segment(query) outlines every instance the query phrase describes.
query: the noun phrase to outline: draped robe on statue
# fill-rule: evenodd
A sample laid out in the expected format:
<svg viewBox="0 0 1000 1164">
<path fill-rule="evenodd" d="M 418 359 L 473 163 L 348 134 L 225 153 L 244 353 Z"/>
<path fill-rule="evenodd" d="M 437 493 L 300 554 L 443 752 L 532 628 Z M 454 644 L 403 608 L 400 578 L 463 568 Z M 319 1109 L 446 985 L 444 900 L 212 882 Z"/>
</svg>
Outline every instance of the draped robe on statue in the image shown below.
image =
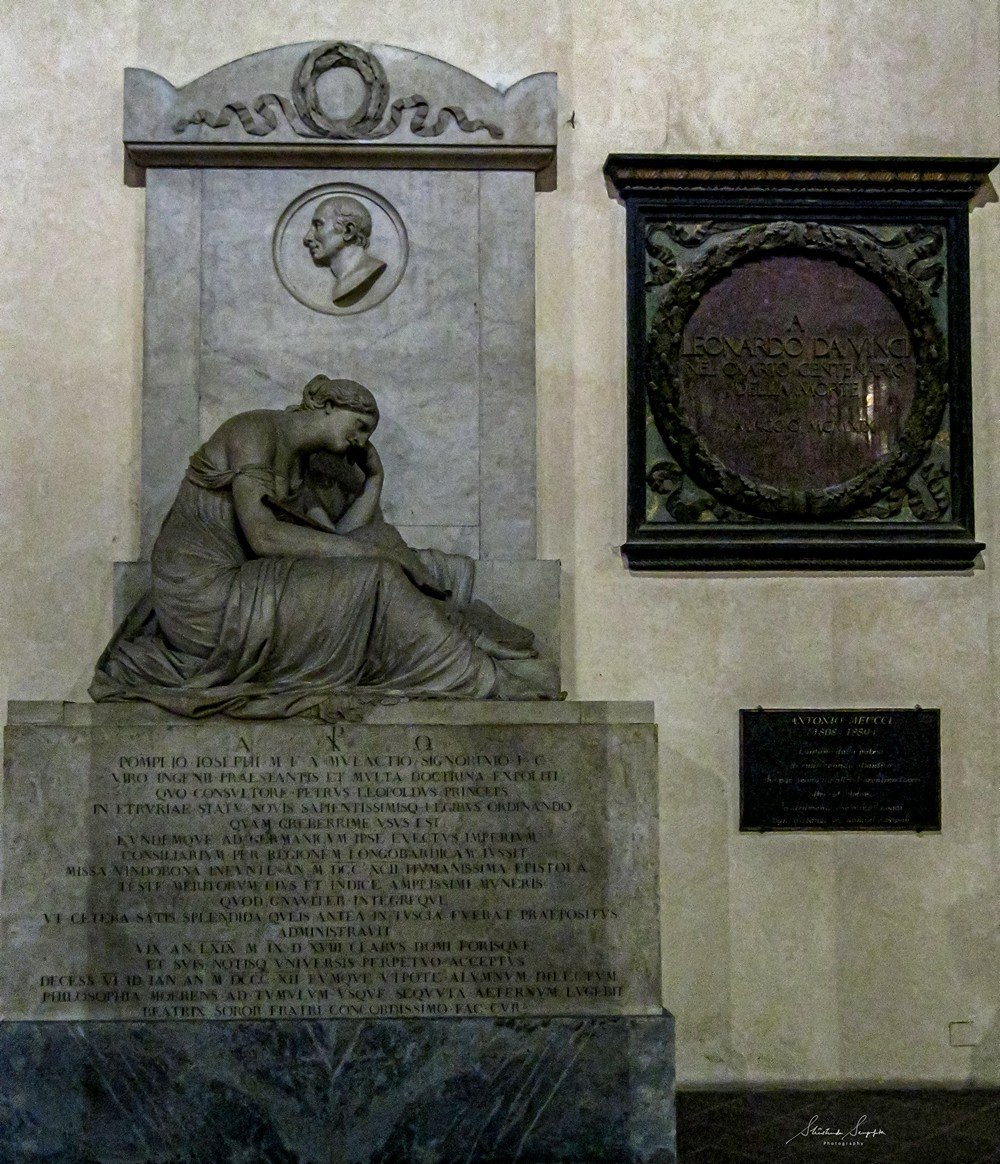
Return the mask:
<svg viewBox="0 0 1000 1164">
<path fill-rule="evenodd" d="M 379 519 L 349 534 L 338 534 L 374 549 L 391 549 L 397 558 L 255 556 L 246 542 L 236 513 L 231 484 L 240 473 L 254 477 L 275 500 L 287 496 L 287 483 L 268 465 L 244 464 L 233 468 L 214 466 L 202 448 L 195 454 L 152 551 L 152 590 L 130 613 L 101 657 L 90 692 L 94 700 L 141 699 L 190 717 L 221 713 L 267 718 L 313 712 L 323 715 L 325 702 L 336 695 L 483 698 L 537 698 L 542 692 L 516 674 L 518 666 L 494 659 L 474 644 L 476 602 L 469 611 L 474 563 L 456 555 L 408 549 L 395 529 Z M 318 502 L 333 521 L 359 492 L 365 476 L 347 460 L 326 454 L 315 477 L 308 476 L 282 509 L 287 515 Z M 450 593 L 446 602 L 427 596 L 411 578 L 426 589 Z M 531 634 L 492 616 L 512 631 Z"/>
</svg>

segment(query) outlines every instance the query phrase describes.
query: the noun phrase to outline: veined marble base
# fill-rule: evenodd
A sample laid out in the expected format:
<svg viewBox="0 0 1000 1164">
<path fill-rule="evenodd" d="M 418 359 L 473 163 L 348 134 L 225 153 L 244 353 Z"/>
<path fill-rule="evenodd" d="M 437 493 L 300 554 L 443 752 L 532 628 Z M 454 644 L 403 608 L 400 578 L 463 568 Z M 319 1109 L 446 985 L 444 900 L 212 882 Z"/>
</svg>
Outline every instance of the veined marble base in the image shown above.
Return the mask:
<svg viewBox="0 0 1000 1164">
<path fill-rule="evenodd" d="M 414 701 L 356 709 L 358 721 L 235 721 L 222 716 L 193 722 L 140 704 L 11 704 L 5 738 L 0 909 L 0 1018 L 12 1021 L 199 1021 L 659 1014 L 661 995 L 657 877 L 656 739 L 648 705 Z"/>
<path fill-rule="evenodd" d="M 669 1164 L 675 1160 L 673 1017 L 666 1013 L 644 1017 L 297 1021 L 292 1022 L 0 1023 L 0 1158 L 7 1164 L 231 1164 L 448 1164 L 574 1162 Z"/>
</svg>

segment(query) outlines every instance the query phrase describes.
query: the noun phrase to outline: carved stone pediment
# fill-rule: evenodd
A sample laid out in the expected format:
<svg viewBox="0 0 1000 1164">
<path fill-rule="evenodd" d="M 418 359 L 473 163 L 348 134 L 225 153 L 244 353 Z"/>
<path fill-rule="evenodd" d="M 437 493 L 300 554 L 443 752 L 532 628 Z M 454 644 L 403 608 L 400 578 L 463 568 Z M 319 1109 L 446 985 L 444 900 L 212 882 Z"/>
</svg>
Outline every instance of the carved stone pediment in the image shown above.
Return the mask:
<svg viewBox="0 0 1000 1164">
<path fill-rule="evenodd" d="M 536 170 L 539 188 L 553 188 L 556 132 L 555 73 L 527 76 L 504 91 L 434 57 L 387 45 L 330 41 L 281 46 L 228 63 L 179 88 L 152 71 L 128 68 L 125 83 L 125 148 L 132 184 L 140 184 L 146 166 L 348 166 L 358 163 L 358 148 L 363 146 L 365 165 L 392 168 L 518 168 Z"/>
</svg>

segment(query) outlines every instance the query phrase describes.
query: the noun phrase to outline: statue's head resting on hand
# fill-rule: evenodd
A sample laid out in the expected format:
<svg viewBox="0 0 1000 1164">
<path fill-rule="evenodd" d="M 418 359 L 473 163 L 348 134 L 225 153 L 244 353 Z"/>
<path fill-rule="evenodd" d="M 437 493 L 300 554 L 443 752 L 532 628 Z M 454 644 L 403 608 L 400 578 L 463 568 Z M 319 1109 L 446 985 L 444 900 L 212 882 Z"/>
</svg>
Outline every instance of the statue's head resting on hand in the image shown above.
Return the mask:
<svg viewBox="0 0 1000 1164">
<path fill-rule="evenodd" d="M 348 306 L 360 300 L 370 289 L 386 269 L 386 263 L 369 254 L 372 226 L 371 214 L 360 200 L 345 194 L 325 199 L 317 205 L 303 241 L 316 265 L 328 267 L 334 277 L 333 302 L 339 306 Z"/>
</svg>

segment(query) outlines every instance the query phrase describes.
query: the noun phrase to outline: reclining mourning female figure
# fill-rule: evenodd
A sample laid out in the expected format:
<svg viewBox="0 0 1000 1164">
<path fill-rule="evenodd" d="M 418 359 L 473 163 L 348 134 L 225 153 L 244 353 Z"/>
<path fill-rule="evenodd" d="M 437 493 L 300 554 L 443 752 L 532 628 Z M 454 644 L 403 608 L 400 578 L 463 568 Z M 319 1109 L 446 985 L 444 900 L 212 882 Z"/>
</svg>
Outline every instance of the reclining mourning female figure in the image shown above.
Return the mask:
<svg viewBox="0 0 1000 1164">
<path fill-rule="evenodd" d="M 472 599 L 473 562 L 456 555 L 412 550 L 381 514 L 382 463 L 370 438 L 379 420 L 376 400 L 360 383 L 317 376 L 306 385 L 301 404 L 290 410 L 255 410 L 232 417 L 195 453 L 152 551 L 152 591 L 127 617 L 100 659 L 90 693 L 96 699 L 144 699 L 185 715 L 230 714 L 273 718 L 318 710 L 333 697 L 347 695 L 517 699 L 558 697 L 554 668 L 533 657 L 532 634 Z"/>
</svg>

